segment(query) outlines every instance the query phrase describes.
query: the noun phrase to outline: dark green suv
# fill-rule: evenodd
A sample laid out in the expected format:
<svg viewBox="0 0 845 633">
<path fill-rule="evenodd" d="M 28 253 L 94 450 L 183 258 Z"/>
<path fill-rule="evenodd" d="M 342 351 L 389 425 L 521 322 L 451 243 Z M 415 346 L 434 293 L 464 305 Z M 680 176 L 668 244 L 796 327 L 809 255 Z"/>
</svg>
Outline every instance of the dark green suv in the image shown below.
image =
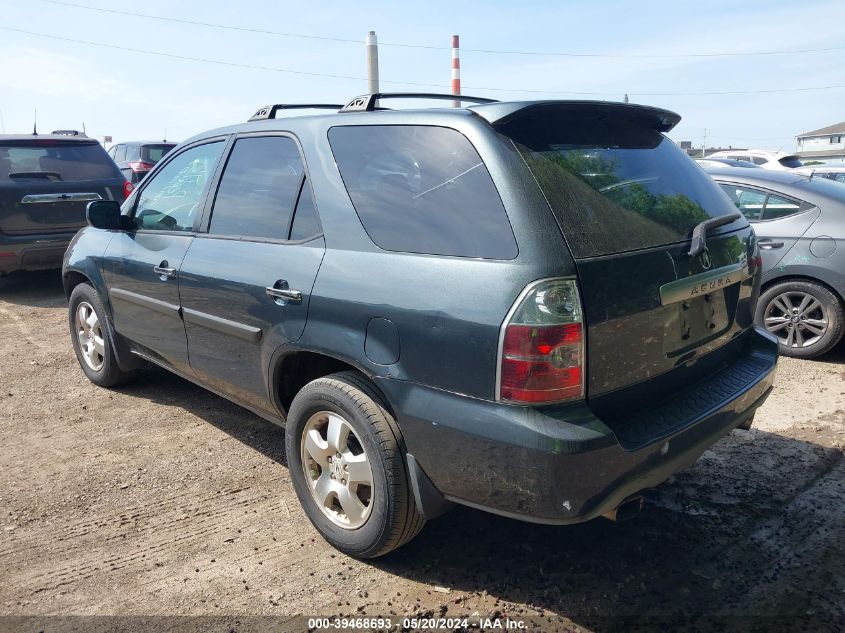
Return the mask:
<svg viewBox="0 0 845 633">
<path fill-rule="evenodd" d="M 95 202 L 88 209 L 90 227 L 80 232 L 67 251 L 64 270 L 71 337 L 83 371 L 93 382 L 107 387 L 127 380 L 148 360 L 204 386 L 285 427 L 287 459 L 296 492 L 313 524 L 334 546 L 357 557 L 381 556 L 413 538 L 425 521 L 457 503 L 528 521 L 563 524 L 600 517 L 625 518 L 640 510 L 640 492 L 692 463 L 723 434 L 750 421 L 771 390 L 778 343 L 752 323 L 760 282 L 760 258 L 753 231 L 713 181 L 664 135 L 680 118 L 665 110 L 629 104 L 559 101 L 502 103 L 464 97 L 468 108 L 384 110 L 392 95 L 361 96 L 343 107 L 315 104 L 307 115 L 275 118 L 285 105 L 263 107 L 249 122 L 198 135 L 169 152 L 123 205 Z"/>
</svg>

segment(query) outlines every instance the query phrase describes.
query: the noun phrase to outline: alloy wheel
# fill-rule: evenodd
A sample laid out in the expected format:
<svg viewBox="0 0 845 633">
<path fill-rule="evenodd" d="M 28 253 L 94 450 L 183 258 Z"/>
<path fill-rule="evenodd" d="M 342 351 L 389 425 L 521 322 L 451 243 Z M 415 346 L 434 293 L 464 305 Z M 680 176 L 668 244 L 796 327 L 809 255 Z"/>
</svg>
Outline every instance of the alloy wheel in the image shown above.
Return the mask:
<svg viewBox="0 0 845 633">
<path fill-rule="evenodd" d="M 101 323 L 93 307 L 87 302 L 83 301 L 77 306 L 75 320 L 78 342 L 82 357 L 90 369 L 97 372 L 101 370 L 104 364 L 105 344 Z"/>
<path fill-rule="evenodd" d="M 804 292 L 796 291 L 783 293 L 774 297 L 765 308 L 764 323 L 767 330 L 776 336 L 781 344 L 787 347 L 803 348 L 811 346 L 818 342 L 827 331 L 829 322 L 827 310 L 821 301 L 812 295 Z"/>
<path fill-rule="evenodd" d="M 301 461 L 306 480 L 314 500 L 325 516 L 339 527 L 351 530 L 361 527 L 368 520 L 373 504 L 373 472 L 366 452 L 348 421 L 335 412 L 321 411 L 311 416 L 305 425 L 301 439 Z"/>
</svg>

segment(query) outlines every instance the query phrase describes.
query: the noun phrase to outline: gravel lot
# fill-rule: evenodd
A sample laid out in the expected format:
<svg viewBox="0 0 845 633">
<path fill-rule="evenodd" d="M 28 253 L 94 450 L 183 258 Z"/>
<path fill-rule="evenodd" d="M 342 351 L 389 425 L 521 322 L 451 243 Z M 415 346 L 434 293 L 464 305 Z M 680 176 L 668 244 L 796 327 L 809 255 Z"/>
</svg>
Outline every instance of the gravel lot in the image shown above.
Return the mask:
<svg viewBox="0 0 845 633">
<path fill-rule="evenodd" d="M 506 615 L 529 618 L 529 630 L 613 630 L 625 625 L 701 626 L 723 615 L 741 629 L 753 625 L 765 630 L 795 626 L 808 631 L 845 631 L 845 345 L 818 361 L 781 360 L 774 394 L 759 413 L 752 431 L 735 431 L 711 449 L 692 467 L 648 495 L 644 515 L 621 525 L 602 520 L 570 527 L 533 526 L 460 507 L 428 525 L 414 542 L 384 559 L 366 563 L 342 556 L 323 542 L 307 521 L 291 488 L 283 447 L 284 431 L 232 404 L 162 370 L 150 367 L 135 384 L 114 390 L 99 389 L 85 380 L 69 344 L 65 302 L 57 272 L 20 275 L 0 282 L 0 615 L 274 615 L 283 621 L 292 615 Z M 0 629 L 36 626 L 1 617 Z M 50 629 L 49 617 L 33 630 Z"/>
</svg>

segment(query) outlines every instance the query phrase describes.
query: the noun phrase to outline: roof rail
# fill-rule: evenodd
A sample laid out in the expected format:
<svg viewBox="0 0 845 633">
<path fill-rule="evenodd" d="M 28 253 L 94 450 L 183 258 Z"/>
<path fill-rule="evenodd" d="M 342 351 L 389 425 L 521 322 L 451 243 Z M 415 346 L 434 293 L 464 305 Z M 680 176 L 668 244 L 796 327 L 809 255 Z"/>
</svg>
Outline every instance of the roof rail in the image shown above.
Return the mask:
<svg viewBox="0 0 845 633">
<path fill-rule="evenodd" d="M 253 121 L 271 119 L 275 118 L 277 110 L 298 109 L 326 109 L 339 110 L 345 106 L 337 104 L 276 104 L 261 107 L 254 115 L 248 119 L 249 122 Z"/>
<path fill-rule="evenodd" d="M 378 100 L 385 99 L 396 99 L 400 98 L 409 99 L 421 99 L 444 100 L 480 103 L 492 103 L 498 101 L 494 99 L 461 95 L 435 93 L 371 93 L 373 94 L 362 95 L 355 98 L 341 108 L 340 112 L 369 111 L 377 110 L 376 104 Z"/>
</svg>

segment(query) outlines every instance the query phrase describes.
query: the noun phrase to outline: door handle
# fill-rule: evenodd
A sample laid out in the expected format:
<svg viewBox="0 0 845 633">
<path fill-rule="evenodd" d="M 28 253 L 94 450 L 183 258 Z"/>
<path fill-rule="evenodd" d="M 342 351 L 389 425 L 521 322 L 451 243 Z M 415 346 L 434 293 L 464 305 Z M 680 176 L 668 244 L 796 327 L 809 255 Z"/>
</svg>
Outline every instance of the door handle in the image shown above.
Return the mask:
<svg viewBox="0 0 845 633">
<path fill-rule="evenodd" d="M 160 280 L 165 281 L 169 279 L 175 278 L 177 273 L 176 269 L 169 267 L 167 260 L 161 262 L 158 266 L 154 266 L 153 271 L 159 276 Z"/>
<path fill-rule="evenodd" d="M 761 249 L 766 250 L 771 250 L 781 248 L 784 246 L 784 243 L 766 239 L 767 240 L 758 240 L 758 244 Z"/>
<path fill-rule="evenodd" d="M 284 305 L 289 302 L 296 303 L 302 303 L 302 294 L 300 291 L 291 289 L 288 287 L 288 283 L 284 280 L 279 280 L 272 286 L 265 287 L 266 294 L 274 299 L 275 302 L 280 305 Z"/>
</svg>

